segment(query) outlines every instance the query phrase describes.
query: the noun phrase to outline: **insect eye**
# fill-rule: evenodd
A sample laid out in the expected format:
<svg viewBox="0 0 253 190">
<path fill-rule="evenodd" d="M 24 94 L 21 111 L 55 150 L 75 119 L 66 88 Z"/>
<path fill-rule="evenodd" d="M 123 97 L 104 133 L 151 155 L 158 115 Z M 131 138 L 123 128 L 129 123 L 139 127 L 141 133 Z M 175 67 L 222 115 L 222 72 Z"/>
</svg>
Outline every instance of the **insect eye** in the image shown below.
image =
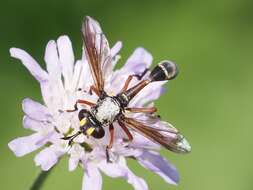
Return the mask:
<svg viewBox="0 0 253 190">
<path fill-rule="evenodd" d="M 80 121 L 86 117 L 87 117 L 87 110 L 83 109 L 79 111 L 78 116 L 78 117 Z"/>
</svg>

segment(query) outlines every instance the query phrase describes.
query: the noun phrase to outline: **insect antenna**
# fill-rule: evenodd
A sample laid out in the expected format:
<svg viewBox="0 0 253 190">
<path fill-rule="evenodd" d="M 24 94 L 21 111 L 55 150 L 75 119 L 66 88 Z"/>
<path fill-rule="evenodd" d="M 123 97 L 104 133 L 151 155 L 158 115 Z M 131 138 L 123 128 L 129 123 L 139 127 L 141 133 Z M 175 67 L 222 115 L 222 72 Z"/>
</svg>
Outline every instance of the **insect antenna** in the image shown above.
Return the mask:
<svg viewBox="0 0 253 190">
<path fill-rule="evenodd" d="M 73 141 L 76 137 L 82 133 L 83 132 L 79 131 L 75 134 L 70 136 L 62 137 L 61 139 L 65 140 L 69 140 L 68 145 L 71 146 Z"/>
</svg>

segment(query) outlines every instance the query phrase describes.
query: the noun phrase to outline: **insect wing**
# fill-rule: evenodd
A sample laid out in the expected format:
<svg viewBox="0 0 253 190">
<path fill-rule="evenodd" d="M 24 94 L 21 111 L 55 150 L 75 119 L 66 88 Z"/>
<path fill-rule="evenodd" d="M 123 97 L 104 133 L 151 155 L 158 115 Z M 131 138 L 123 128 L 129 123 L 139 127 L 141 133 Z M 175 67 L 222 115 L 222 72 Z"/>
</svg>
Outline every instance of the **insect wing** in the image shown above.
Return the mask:
<svg viewBox="0 0 253 190">
<path fill-rule="evenodd" d="M 83 23 L 82 28 L 82 32 L 84 41 L 84 45 L 85 51 L 87 58 L 91 71 L 93 78 L 95 86 L 99 91 L 99 92 L 103 91 L 104 87 L 104 78 L 103 69 L 106 64 L 111 61 L 110 49 L 109 46 L 108 42 L 99 25 L 95 20 L 90 17 L 86 17 Z"/>
<path fill-rule="evenodd" d="M 148 126 L 134 119 L 130 118 L 125 118 L 123 122 L 127 125 L 126 126 L 136 131 L 152 141 L 161 145 L 167 149 L 177 153 L 187 153 L 191 151 L 191 148 L 189 144 L 185 138 L 178 131 L 178 130 L 173 127 L 168 125 L 168 129 L 161 129 Z"/>
</svg>

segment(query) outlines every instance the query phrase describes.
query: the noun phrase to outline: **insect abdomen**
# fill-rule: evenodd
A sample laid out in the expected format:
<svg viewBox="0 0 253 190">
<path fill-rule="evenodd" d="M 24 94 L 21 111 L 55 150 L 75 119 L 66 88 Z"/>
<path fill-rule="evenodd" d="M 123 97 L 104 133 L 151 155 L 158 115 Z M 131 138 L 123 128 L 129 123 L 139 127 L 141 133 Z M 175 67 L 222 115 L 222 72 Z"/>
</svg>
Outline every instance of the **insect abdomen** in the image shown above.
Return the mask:
<svg viewBox="0 0 253 190">
<path fill-rule="evenodd" d="M 176 77 L 178 72 L 178 70 L 176 64 L 172 62 L 168 61 L 165 60 L 165 61 L 160 62 L 151 72 L 148 79 L 143 80 L 138 83 L 134 86 L 129 89 L 123 93 L 120 93 L 117 97 L 117 98 L 122 106 L 124 107 L 128 105 L 128 104 L 132 99 L 134 97 L 146 86 L 150 83 L 152 82 L 159 81 L 163 81 L 170 80 Z"/>
<path fill-rule="evenodd" d="M 166 60 L 161 62 L 151 71 L 150 78 L 152 82 L 157 81 L 162 81 L 174 79 L 177 75 L 178 71 L 176 64 L 170 61 L 168 61 Z"/>
</svg>

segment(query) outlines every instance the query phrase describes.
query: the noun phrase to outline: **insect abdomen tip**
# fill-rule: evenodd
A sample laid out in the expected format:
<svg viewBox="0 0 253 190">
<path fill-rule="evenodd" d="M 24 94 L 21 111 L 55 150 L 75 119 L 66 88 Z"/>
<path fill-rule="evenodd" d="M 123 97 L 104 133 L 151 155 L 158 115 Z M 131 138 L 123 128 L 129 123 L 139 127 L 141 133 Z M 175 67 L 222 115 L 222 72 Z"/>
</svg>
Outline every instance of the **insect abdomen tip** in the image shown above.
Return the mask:
<svg viewBox="0 0 253 190">
<path fill-rule="evenodd" d="M 166 60 L 161 62 L 151 71 L 150 78 L 152 82 L 155 81 L 161 81 L 170 80 L 174 79 L 177 75 L 178 73 L 178 69 L 176 64 L 170 61 L 168 61 Z"/>
</svg>

